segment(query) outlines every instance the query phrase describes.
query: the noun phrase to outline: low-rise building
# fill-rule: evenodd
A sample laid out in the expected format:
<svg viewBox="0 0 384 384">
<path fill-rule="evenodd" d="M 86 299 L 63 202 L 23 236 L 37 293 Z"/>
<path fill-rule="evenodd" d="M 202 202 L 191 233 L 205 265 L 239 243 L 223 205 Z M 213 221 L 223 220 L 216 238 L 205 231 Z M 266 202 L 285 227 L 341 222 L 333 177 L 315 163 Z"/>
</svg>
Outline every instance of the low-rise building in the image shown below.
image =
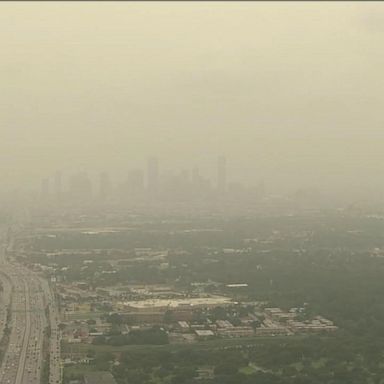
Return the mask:
<svg viewBox="0 0 384 384">
<path fill-rule="evenodd" d="M 239 337 L 250 337 L 255 335 L 254 331 L 252 327 L 246 326 L 237 326 L 239 327 L 222 328 L 217 330 L 217 333 L 219 336 L 232 338 Z"/>
<path fill-rule="evenodd" d="M 213 338 L 215 335 L 213 331 L 209 330 L 195 330 L 196 336 L 197 334 L 198 339 L 206 339 Z"/>
</svg>

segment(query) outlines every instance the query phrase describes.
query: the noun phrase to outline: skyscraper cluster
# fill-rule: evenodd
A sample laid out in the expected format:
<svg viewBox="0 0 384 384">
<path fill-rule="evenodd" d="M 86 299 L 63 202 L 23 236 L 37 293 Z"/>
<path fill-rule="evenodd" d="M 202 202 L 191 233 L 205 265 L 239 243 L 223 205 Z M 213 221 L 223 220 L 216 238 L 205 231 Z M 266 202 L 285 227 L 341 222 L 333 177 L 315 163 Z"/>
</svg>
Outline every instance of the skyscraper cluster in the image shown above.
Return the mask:
<svg viewBox="0 0 384 384">
<path fill-rule="evenodd" d="M 92 179 L 87 172 L 79 172 L 69 175 L 64 179 L 63 174 L 59 171 L 49 178 L 44 178 L 41 183 L 41 190 L 40 195 L 42 200 L 59 202 L 68 201 L 75 201 L 80 203 L 88 201 L 98 201 L 102 202 L 115 201 L 136 201 L 149 202 L 164 201 L 169 202 L 217 199 L 226 197 L 244 190 L 241 185 L 227 182 L 227 159 L 221 155 L 217 160 L 216 177 L 212 180 L 201 175 L 197 167 L 190 170 L 172 171 L 161 171 L 159 159 L 155 157 L 151 157 L 147 160 L 146 169 L 130 169 L 125 177 L 113 183 L 110 174 L 104 171 Z"/>
</svg>

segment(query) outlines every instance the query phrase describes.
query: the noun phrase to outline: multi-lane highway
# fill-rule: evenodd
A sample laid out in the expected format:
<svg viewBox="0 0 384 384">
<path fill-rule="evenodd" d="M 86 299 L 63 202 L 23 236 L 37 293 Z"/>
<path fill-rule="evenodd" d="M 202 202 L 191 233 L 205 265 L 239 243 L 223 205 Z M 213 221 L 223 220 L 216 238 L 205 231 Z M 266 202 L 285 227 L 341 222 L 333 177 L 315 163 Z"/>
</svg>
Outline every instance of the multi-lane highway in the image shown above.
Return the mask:
<svg viewBox="0 0 384 384">
<path fill-rule="evenodd" d="M 43 362 L 43 353 L 44 331 L 49 324 L 51 331 L 49 342 L 50 368 L 49 384 L 59 384 L 61 380 L 60 357 L 60 337 L 57 325 L 58 319 L 54 298 L 48 283 L 31 271 L 19 264 L 7 262 L 1 254 L 0 259 L 1 281 L 4 288 L 2 296 L 6 302 L 10 303 L 11 309 L 11 316 L 8 326 L 10 330 L 8 346 L 4 355 L 0 369 L 0 384 L 40 384 Z M 6 307 L 0 302 L 3 308 L 0 312 L 0 319 L 6 322 Z M 47 319 L 45 309 L 48 304 L 49 311 L 49 319 Z M 0 322 L 0 330 L 6 325 Z"/>
<path fill-rule="evenodd" d="M 2 290 L 0 293 L 0 340 L 2 340 L 7 323 L 8 309 L 10 304 L 11 296 L 11 292 L 12 288 L 11 283 L 7 275 L 3 274 L 0 268 L 0 284 L 2 288 Z"/>
<path fill-rule="evenodd" d="M 49 380 L 49 384 L 56 384 L 61 383 L 62 371 L 61 367 L 60 352 L 60 331 L 58 327 L 59 321 L 59 316 L 54 296 L 51 289 L 50 289 L 47 281 L 41 278 L 41 285 L 46 297 L 49 310 L 49 321 L 51 333 L 50 337 L 49 350 L 50 363 Z"/>
</svg>

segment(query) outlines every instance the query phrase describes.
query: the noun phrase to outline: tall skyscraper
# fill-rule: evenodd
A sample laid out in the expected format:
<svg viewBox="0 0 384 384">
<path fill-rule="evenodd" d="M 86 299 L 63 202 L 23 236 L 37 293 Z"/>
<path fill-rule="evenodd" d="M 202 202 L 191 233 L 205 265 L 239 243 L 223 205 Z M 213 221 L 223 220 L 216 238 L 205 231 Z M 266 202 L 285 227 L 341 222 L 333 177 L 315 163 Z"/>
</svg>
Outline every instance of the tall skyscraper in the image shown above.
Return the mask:
<svg viewBox="0 0 384 384">
<path fill-rule="evenodd" d="M 79 201 L 83 201 L 90 200 L 92 196 L 92 184 L 86 172 L 82 172 L 71 175 L 69 188 L 72 199 Z"/>
<path fill-rule="evenodd" d="M 134 169 L 129 172 L 127 180 L 127 192 L 134 195 L 137 194 L 142 194 L 144 189 L 144 174 L 143 170 L 139 169 Z"/>
<path fill-rule="evenodd" d="M 218 158 L 217 177 L 217 187 L 218 193 L 222 194 L 225 193 L 227 180 L 226 179 L 226 159 L 223 155 Z"/>
<path fill-rule="evenodd" d="M 103 200 L 108 199 L 106 198 L 110 197 L 111 191 L 111 183 L 109 174 L 106 172 L 102 172 L 101 174 L 100 172 L 100 176 L 99 183 L 100 181 L 99 188 L 100 198 Z"/>
<path fill-rule="evenodd" d="M 59 171 L 57 171 L 54 176 L 54 190 L 55 198 L 58 200 L 60 200 L 62 195 L 62 173 Z"/>
<path fill-rule="evenodd" d="M 41 182 L 41 196 L 43 199 L 47 199 L 48 198 L 50 193 L 49 182 L 49 178 L 43 178 Z"/>
<path fill-rule="evenodd" d="M 147 168 L 147 188 L 149 193 L 151 194 L 155 194 L 158 192 L 159 176 L 159 166 L 158 159 L 154 157 L 152 157 L 148 159 Z"/>
</svg>

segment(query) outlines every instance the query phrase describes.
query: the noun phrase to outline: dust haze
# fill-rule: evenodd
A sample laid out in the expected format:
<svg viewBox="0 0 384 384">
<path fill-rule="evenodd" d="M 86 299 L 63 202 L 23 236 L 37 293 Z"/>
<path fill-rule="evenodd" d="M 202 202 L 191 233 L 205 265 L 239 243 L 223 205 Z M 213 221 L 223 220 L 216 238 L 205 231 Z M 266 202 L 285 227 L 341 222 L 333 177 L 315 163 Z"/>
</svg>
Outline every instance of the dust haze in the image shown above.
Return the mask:
<svg viewBox="0 0 384 384">
<path fill-rule="evenodd" d="M 0 2 L 0 384 L 384 384 L 384 144 L 384 2 L 211 1 L 64 1 Z"/>
<path fill-rule="evenodd" d="M 315 190 L 328 196 L 343 196 L 346 200 L 380 198 L 382 194 L 383 84 L 384 5 L 366 2 L 315 3 L 238 3 L 234 2 L 88 3 L 21 3 L 0 5 L 1 82 L 0 107 L 0 124 L 1 192 L 32 191 L 40 193 L 42 178 L 52 178 L 58 170 L 69 180 L 72 173 L 85 172 L 96 181 L 100 172 L 107 172 L 115 185 L 122 183 L 131 169 L 146 169 L 149 157 L 158 158 L 160 174 L 199 170 L 200 174 L 215 183 L 218 156 L 226 157 L 226 179 L 230 182 L 251 186 L 263 185 L 267 193 L 284 194 L 303 189 Z"/>
</svg>

